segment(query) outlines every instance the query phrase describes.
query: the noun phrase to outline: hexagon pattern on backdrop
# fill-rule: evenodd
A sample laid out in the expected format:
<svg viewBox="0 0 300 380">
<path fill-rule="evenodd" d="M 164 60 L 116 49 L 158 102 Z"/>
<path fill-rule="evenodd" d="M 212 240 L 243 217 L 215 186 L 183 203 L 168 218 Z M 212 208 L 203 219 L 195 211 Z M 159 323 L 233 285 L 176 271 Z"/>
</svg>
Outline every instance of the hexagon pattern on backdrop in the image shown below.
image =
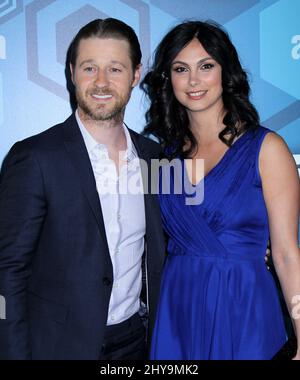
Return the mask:
<svg viewBox="0 0 300 380">
<path fill-rule="evenodd" d="M 69 13 L 63 18 L 59 13 L 54 26 L 56 37 L 56 48 L 55 61 L 49 63 L 49 56 L 40 54 L 38 40 L 41 30 L 44 26 L 38 27 L 38 20 L 39 12 L 43 11 L 54 3 L 60 3 L 55 0 L 36 0 L 29 4 L 26 10 L 27 38 L 28 78 L 45 89 L 68 101 L 69 95 L 65 87 L 65 81 L 58 82 L 48 75 L 42 74 L 39 65 L 42 59 L 48 64 L 51 63 L 55 65 L 59 63 L 64 66 L 66 53 L 68 46 L 79 29 L 90 21 L 96 18 L 102 18 L 113 17 L 113 15 L 106 13 L 97 7 L 91 5 L 87 2 L 83 2 L 83 6 Z M 148 42 L 150 36 L 148 7 L 141 0 L 118 0 L 133 9 L 131 17 L 138 15 L 140 28 L 139 39 L 145 42 L 143 45 L 143 55 L 149 55 L 150 51 Z M 50 20 L 47 28 L 51 28 Z"/>
<path fill-rule="evenodd" d="M 203 19 L 211 19 L 216 21 L 221 24 L 223 24 L 235 17 L 238 17 L 242 13 L 250 8 L 259 2 L 259 0 L 231 0 L 224 2 L 224 0 L 209 0 L 211 1 L 203 0 L 190 1 L 174 0 L 151 0 L 151 4 L 152 4 L 177 18 L 178 20 L 182 20 L 197 17 Z"/>
<path fill-rule="evenodd" d="M 300 12 L 300 1 L 296 0 L 212 0 L 184 0 L 87 0 L 0 0 L 0 127 L 1 139 L 0 150 L 0 162 L 14 142 L 45 129 L 62 120 L 70 113 L 69 99 L 64 72 L 65 54 L 71 40 L 80 27 L 94 18 L 113 17 L 122 19 L 134 28 L 141 41 L 144 67 L 146 66 L 160 36 L 181 20 L 188 18 L 214 19 L 225 26 L 241 54 L 241 58 L 253 76 L 253 101 L 263 112 L 263 124 L 277 131 L 284 137 L 295 155 L 300 153 L 300 74 L 300 25 L 298 19 Z M 141 131 L 143 127 L 143 113 L 145 108 L 141 100 L 141 91 L 135 88 L 126 116 L 127 123 L 135 130 Z M 258 59 L 244 59 L 252 56 Z"/>
<path fill-rule="evenodd" d="M 287 0 L 281 0 L 262 11 L 260 15 L 260 55 L 261 77 L 275 86 L 279 88 L 300 101 L 300 23 L 299 19 L 300 11 L 300 1 L 294 1 L 294 7 L 287 7 Z"/>
<path fill-rule="evenodd" d="M 15 16 L 21 12 L 22 12 L 23 6 L 23 1 L 21 0 L 0 0 L 0 24 L 4 23 L 11 18 L 15 17 Z"/>
<path fill-rule="evenodd" d="M 264 80 L 291 97 L 292 101 L 289 105 L 273 115 L 266 122 L 267 125 L 276 130 L 285 138 L 294 154 L 300 152 L 300 141 L 299 134 L 300 106 L 300 25 L 299 21 L 300 7 L 300 2 L 296 0 L 287 1 L 285 0 L 279 0 L 262 10 L 259 15 L 260 19 L 260 77 Z"/>
</svg>

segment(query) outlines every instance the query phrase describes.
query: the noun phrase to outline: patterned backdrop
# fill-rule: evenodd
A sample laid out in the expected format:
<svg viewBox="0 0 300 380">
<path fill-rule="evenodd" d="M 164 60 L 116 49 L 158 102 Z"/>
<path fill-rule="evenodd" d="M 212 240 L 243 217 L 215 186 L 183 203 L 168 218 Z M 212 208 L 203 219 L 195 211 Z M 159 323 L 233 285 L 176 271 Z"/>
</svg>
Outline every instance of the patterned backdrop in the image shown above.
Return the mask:
<svg viewBox="0 0 300 380">
<path fill-rule="evenodd" d="M 0 163 L 10 147 L 14 142 L 41 131 L 65 119 L 71 111 L 64 72 L 65 54 L 70 41 L 80 27 L 95 18 L 115 17 L 123 20 L 134 28 L 142 43 L 144 71 L 148 67 L 154 49 L 161 38 L 169 29 L 181 21 L 188 18 L 212 19 L 224 25 L 229 32 L 239 52 L 243 65 L 250 74 L 252 89 L 252 100 L 260 112 L 262 124 L 276 131 L 285 139 L 293 153 L 299 168 L 300 160 L 300 7 L 300 0 L 122 0 L 0 0 Z M 135 89 L 126 113 L 126 122 L 137 131 L 141 131 L 144 124 L 145 101 L 140 90 Z"/>
</svg>

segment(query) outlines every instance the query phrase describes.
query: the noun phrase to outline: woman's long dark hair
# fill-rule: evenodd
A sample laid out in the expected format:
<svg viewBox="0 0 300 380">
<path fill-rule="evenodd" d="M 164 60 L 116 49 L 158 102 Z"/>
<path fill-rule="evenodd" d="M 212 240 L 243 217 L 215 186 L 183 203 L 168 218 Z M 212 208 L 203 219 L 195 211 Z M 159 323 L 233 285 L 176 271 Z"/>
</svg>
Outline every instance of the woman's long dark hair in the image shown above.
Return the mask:
<svg viewBox="0 0 300 380">
<path fill-rule="evenodd" d="M 226 145 L 231 146 L 235 138 L 248 129 L 256 129 L 259 125 L 259 115 L 249 99 L 250 89 L 246 73 L 241 66 L 236 50 L 227 34 L 220 26 L 213 22 L 187 21 L 173 28 L 163 39 L 158 46 L 155 52 L 153 67 L 146 75 L 140 84 L 150 101 L 150 106 L 146 114 L 146 126 L 143 134 L 155 136 L 165 149 L 166 155 L 171 158 L 180 156 L 184 158 L 189 157 L 197 151 L 197 142 L 189 127 L 189 122 L 186 110 L 177 100 L 173 92 L 170 76 L 171 72 L 171 65 L 178 53 L 193 39 L 197 38 L 209 55 L 219 63 L 222 69 L 222 84 L 223 90 L 222 97 L 226 113 L 224 117 L 223 122 L 226 127 L 220 132 L 219 137 Z M 189 149 L 184 151 L 183 147 L 189 142 Z"/>
</svg>

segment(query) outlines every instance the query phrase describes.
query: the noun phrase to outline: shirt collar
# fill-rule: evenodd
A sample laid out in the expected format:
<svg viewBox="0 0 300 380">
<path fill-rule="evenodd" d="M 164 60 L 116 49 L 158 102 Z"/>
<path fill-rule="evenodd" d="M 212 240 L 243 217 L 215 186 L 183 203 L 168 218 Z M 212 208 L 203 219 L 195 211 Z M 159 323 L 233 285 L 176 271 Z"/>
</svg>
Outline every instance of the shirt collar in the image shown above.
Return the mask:
<svg viewBox="0 0 300 380">
<path fill-rule="evenodd" d="M 96 148 L 102 150 L 107 151 L 107 146 L 104 144 L 98 143 L 93 137 L 87 130 L 84 126 L 80 118 L 78 112 L 78 108 L 75 113 L 76 120 L 77 122 L 85 143 L 88 152 L 90 155 L 90 152 Z M 137 153 L 133 143 L 128 129 L 124 123 L 123 124 L 123 128 L 125 135 L 126 139 L 127 149 L 125 153 L 125 159 L 129 161 L 130 161 L 134 158 L 137 157 Z"/>
</svg>

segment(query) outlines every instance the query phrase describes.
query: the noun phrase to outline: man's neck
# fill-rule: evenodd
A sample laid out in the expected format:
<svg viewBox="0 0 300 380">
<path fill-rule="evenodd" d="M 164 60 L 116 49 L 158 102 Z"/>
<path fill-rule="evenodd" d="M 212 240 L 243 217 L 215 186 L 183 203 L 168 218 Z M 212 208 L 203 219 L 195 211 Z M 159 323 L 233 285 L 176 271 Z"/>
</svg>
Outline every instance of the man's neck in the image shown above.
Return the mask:
<svg viewBox="0 0 300 380">
<path fill-rule="evenodd" d="M 123 124 L 123 115 L 121 115 L 119 119 L 101 121 L 97 120 L 93 120 L 78 109 L 78 115 L 82 123 L 85 128 L 90 134 L 98 143 L 103 144 L 107 146 L 109 150 L 113 151 L 126 150 L 126 138 L 124 133 Z"/>
</svg>

